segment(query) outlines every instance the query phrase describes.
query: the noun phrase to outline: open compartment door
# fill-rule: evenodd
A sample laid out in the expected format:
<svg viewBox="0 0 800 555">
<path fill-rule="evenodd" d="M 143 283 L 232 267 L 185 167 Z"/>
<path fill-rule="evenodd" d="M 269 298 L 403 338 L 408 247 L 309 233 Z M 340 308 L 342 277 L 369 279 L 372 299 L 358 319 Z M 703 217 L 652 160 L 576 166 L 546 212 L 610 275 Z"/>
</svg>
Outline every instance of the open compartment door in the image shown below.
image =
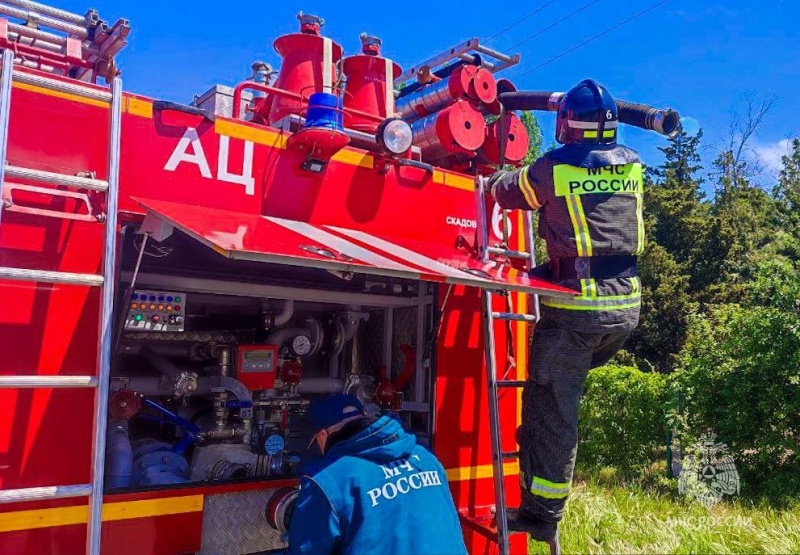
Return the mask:
<svg viewBox="0 0 800 555">
<path fill-rule="evenodd" d="M 450 284 L 457 284 L 495 290 L 506 290 L 566 297 L 576 295 L 574 291 L 529 276 L 505 265 L 483 264 L 464 250 L 437 244 L 378 236 L 361 231 L 334 226 L 323 225 L 156 200 L 136 199 L 147 210 L 146 223 L 148 228 L 177 229 L 226 257 L 232 259 L 317 268 L 336 271 L 370 274 Z"/>
</svg>

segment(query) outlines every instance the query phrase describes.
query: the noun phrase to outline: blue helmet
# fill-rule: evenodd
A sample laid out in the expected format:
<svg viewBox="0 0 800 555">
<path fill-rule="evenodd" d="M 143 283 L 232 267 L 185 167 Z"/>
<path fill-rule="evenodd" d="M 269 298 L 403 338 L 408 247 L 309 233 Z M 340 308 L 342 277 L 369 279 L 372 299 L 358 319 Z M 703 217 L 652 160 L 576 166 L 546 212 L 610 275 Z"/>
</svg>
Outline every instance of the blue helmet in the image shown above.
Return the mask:
<svg viewBox="0 0 800 555">
<path fill-rule="evenodd" d="M 561 144 L 581 143 L 615 145 L 617 138 L 618 114 L 616 102 L 609 92 L 594 80 L 586 78 L 564 95 L 560 102 L 557 116 L 556 139 Z"/>
</svg>

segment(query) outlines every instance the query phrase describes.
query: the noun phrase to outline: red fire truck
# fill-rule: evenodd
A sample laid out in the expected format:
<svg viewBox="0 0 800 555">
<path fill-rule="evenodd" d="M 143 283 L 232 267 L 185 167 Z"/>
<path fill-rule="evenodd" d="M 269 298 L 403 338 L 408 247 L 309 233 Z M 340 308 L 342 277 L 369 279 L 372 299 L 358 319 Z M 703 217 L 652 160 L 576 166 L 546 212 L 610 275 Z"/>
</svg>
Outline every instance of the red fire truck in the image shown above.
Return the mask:
<svg viewBox="0 0 800 555">
<path fill-rule="evenodd" d="M 405 71 L 381 53 L 380 39 L 362 34 L 363 52 L 345 57 L 341 46 L 323 34 L 320 17 L 299 13 L 299 30 L 274 41 L 282 60 L 279 72 L 258 61 L 251 78 L 233 88 L 217 85 L 185 105 L 124 92 L 115 60 L 130 30 L 126 19 L 109 25 L 93 9 L 82 16 L 26 0 L 0 1 L 0 184 L 0 532 L 0 554 L 239 554 L 268 552 L 285 547 L 281 513 L 300 466 L 310 457 L 306 406 L 320 395 L 344 391 L 358 396 L 373 412 L 393 411 L 444 464 L 470 552 L 526 553 L 525 536 L 506 534 L 505 507 L 518 504 L 515 432 L 537 294 L 571 295 L 575 292 L 526 276 L 534 261 L 530 214 L 502 212 L 484 196 L 481 175 L 502 163 L 520 164 L 529 143 L 518 115 L 504 109 L 497 94 L 513 94 L 514 85 L 495 74 L 519 61 L 472 39 Z M 628 106 L 639 125 L 667 133 L 675 113 Z M 537 108 L 553 109 L 559 94 L 537 93 Z"/>
</svg>

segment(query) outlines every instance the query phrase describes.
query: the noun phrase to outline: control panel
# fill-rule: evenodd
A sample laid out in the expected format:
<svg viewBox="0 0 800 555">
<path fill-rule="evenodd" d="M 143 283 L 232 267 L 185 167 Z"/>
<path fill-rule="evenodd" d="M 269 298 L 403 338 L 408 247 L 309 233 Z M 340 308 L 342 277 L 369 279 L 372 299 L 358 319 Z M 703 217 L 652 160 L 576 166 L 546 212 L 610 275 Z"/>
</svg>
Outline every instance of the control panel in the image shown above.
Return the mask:
<svg viewBox="0 0 800 555">
<path fill-rule="evenodd" d="M 178 332 L 184 331 L 186 298 L 185 294 L 180 292 L 168 292 L 153 290 L 137 290 L 132 294 L 125 323 L 124 329 L 131 331 Z"/>
<path fill-rule="evenodd" d="M 278 358 L 278 347 L 274 345 L 240 345 L 236 348 L 238 352 L 237 379 L 252 391 L 272 389 L 276 378 L 276 370 Z"/>
</svg>

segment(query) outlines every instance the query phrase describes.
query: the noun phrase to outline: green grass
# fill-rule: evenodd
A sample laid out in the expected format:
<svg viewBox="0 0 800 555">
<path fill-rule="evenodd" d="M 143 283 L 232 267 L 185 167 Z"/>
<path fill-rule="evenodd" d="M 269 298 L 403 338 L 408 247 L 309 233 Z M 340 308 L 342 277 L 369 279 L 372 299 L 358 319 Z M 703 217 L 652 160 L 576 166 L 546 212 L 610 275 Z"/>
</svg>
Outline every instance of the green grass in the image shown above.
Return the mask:
<svg viewBox="0 0 800 555">
<path fill-rule="evenodd" d="M 601 474 L 587 481 L 576 481 L 564 518 L 559 528 L 563 554 L 568 555 L 578 553 L 605 554 L 678 554 L 693 553 L 738 554 L 764 553 L 783 554 L 800 553 L 800 504 L 785 510 L 777 510 L 766 506 L 757 506 L 740 501 L 722 502 L 708 510 L 702 505 L 679 495 L 663 482 L 659 486 L 645 490 L 636 485 L 621 486 Z M 530 555 L 548 554 L 545 544 L 533 542 L 530 549 Z"/>
</svg>

